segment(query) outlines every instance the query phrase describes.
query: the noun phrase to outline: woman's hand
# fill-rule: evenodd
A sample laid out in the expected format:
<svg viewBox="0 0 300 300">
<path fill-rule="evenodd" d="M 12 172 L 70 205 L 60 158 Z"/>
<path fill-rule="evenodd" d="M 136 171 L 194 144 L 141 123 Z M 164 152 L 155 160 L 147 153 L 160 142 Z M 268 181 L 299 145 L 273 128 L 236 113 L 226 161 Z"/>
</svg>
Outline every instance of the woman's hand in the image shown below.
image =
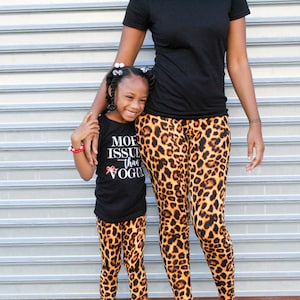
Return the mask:
<svg viewBox="0 0 300 300">
<path fill-rule="evenodd" d="M 93 139 L 89 137 L 93 137 L 96 141 L 98 145 L 99 131 L 99 127 L 98 120 L 93 118 L 92 117 L 92 113 L 89 112 L 84 118 L 80 125 L 78 126 L 72 134 L 71 137 L 72 146 L 75 148 L 79 147 L 83 142 L 85 146 L 85 148 L 91 149 L 90 143 L 86 142 Z"/>
<path fill-rule="evenodd" d="M 90 135 L 85 138 L 84 140 L 85 150 L 85 154 L 89 162 L 92 166 L 96 166 L 98 163 L 97 158 L 98 150 L 98 146 L 99 134 L 93 134 L 95 135 Z"/>
<path fill-rule="evenodd" d="M 261 124 L 259 120 L 258 122 L 250 123 L 250 125 L 247 137 L 248 147 L 248 158 L 250 161 L 246 166 L 246 171 L 250 171 L 252 170 L 262 162 L 264 153 L 265 147 L 262 135 Z"/>
<path fill-rule="evenodd" d="M 78 128 L 78 130 L 82 132 L 82 140 L 85 147 L 85 155 L 91 166 L 96 166 L 98 163 L 97 158 L 98 150 L 99 130 L 100 128 L 98 123 L 98 119 L 93 118 L 93 115 L 90 111 L 84 118 L 82 123 L 81 124 Z"/>
</svg>

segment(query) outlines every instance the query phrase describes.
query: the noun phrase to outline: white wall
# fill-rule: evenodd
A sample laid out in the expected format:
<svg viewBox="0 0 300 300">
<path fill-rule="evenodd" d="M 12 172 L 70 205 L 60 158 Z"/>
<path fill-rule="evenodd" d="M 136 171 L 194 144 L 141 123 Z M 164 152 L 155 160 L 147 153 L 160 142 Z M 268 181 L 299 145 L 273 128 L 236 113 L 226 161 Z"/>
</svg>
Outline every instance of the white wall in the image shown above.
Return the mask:
<svg viewBox="0 0 300 300">
<path fill-rule="evenodd" d="M 117 48 L 122 20 L 127 1 L 105 1 L 61 0 L 44 2 L 40 0 L 0 0 L 0 284 L 0 299 L 65 299 L 98 298 L 99 255 L 98 250 L 98 240 L 93 212 L 94 200 L 94 182 L 85 183 L 79 177 L 73 165 L 72 157 L 67 150 L 70 133 L 79 122 L 92 102 L 101 79 L 110 66 Z M 247 19 L 248 48 L 260 111 L 262 116 L 266 149 L 265 161 L 261 167 L 249 174 L 245 172 L 247 121 L 227 79 L 226 85 L 232 130 L 233 144 L 227 201 L 227 221 L 231 231 L 236 253 L 236 282 L 238 296 L 300 295 L 300 214 L 299 210 L 300 154 L 300 1 L 258 0 L 249 1 L 252 13 Z M 148 223 L 146 253 L 150 297 L 172 297 L 163 268 L 159 252 L 157 237 L 157 213 L 153 196 L 148 179 Z M 193 287 L 195 296 L 216 296 L 216 292 L 197 242 L 192 234 L 191 239 L 192 255 Z M 151 41 L 148 37 L 137 61 L 137 65 L 147 65 L 153 62 L 153 50 Z M 123 269 L 120 276 L 119 297 L 129 297 L 126 276 Z"/>
</svg>

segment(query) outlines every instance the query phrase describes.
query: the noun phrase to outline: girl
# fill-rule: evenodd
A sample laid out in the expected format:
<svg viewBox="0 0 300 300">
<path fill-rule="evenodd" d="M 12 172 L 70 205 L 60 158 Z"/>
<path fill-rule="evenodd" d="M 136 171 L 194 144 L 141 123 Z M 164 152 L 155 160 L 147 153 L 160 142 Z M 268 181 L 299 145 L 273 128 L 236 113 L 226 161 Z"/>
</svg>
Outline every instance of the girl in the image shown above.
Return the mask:
<svg viewBox="0 0 300 300">
<path fill-rule="evenodd" d="M 124 264 L 128 273 L 131 295 L 131 299 L 147 299 L 147 284 L 143 256 L 146 219 L 145 218 L 146 206 L 145 195 L 146 191 L 145 178 L 142 167 L 136 139 L 134 123 L 135 119 L 143 112 L 148 95 L 153 83 L 152 71 L 139 69 L 132 67 L 126 67 L 122 64 L 117 64 L 106 77 L 106 97 L 108 104 L 106 113 L 99 116 L 98 120 L 92 119 L 90 113 L 85 117 L 79 127 L 72 133 L 71 138 L 72 145 L 70 149 L 73 154 L 76 167 L 81 177 L 85 180 L 91 180 L 96 169 L 97 176 L 95 193 L 96 197 L 95 213 L 100 240 L 100 249 L 102 257 L 102 268 L 100 278 L 100 294 L 102 300 L 111 300 L 116 298 L 119 271 L 121 267 L 121 253 L 123 249 Z M 97 167 L 90 164 L 85 154 L 83 140 L 89 135 L 98 135 L 98 153 L 97 158 L 99 162 Z"/>
</svg>

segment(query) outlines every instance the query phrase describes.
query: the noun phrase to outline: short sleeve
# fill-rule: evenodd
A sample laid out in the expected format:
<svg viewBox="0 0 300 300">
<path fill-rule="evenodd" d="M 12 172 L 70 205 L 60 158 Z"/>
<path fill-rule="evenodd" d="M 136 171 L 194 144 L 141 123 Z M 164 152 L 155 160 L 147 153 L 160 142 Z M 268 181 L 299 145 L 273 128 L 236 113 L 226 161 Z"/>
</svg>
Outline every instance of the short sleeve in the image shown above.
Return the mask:
<svg viewBox="0 0 300 300">
<path fill-rule="evenodd" d="M 130 0 L 129 4 L 128 4 L 123 22 L 123 25 L 146 31 L 149 27 L 149 0 Z"/>
<path fill-rule="evenodd" d="M 234 20 L 244 17 L 249 14 L 250 14 L 250 11 L 246 0 L 232 0 L 231 9 L 229 16 L 229 17 L 231 21 Z"/>
</svg>

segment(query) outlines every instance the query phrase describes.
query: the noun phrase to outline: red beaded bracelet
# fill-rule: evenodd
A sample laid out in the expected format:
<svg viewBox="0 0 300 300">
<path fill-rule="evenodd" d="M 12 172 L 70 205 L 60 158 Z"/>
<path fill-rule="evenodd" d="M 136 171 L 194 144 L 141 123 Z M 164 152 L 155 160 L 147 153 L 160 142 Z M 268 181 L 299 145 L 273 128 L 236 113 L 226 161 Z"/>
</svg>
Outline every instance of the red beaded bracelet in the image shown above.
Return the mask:
<svg viewBox="0 0 300 300">
<path fill-rule="evenodd" d="M 84 151 L 85 149 L 85 148 L 84 144 L 80 144 L 82 145 L 78 148 L 73 148 L 72 144 L 71 146 L 69 146 L 68 150 L 73 153 L 79 153 Z"/>
</svg>

